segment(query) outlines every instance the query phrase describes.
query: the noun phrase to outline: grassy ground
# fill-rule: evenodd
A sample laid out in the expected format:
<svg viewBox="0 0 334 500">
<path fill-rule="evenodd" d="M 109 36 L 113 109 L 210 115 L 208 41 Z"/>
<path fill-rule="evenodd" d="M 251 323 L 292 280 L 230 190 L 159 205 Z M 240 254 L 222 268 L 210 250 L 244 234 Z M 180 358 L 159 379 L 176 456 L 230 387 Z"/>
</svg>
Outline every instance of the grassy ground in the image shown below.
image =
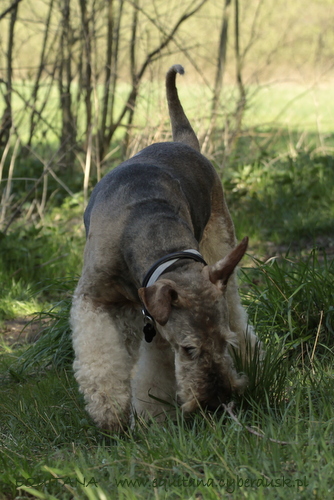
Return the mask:
<svg viewBox="0 0 334 500">
<path fill-rule="evenodd" d="M 19 220 L 8 236 L 2 238 L 0 249 L 0 320 L 6 330 L 7 321 L 39 311 L 37 330 L 41 338 L 31 346 L 19 339 L 13 344 L 6 333 L 1 344 L 0 371 L 0 500 L 26 499 L 30 498 L 107 500 L 120 499 L 257 499 L 332 499 L 334 490 L 333 469 L 334 420 L 333 401 L 334 268 L 333 253 L 334 215 L 334 161 L 332 151 L 332 132 L 330 127 L 319 135 L 317 113 L 306 135 L 297 129 L 298 118 L 294 117 L 290 128 L 279 122 L 273 127 L 273 117 L 278 114 L 272 109 L 267 115 L 272 125 L 261 126 L 246 116 L 253 133 L 240 138 L 237 150 L 223 171 L 217 154 L 210 155 L 223 178 L 224 186 L 239 238 L 249 234 L 251 241 L 250 251 L 240 275 L 242 296 L 267 352 L 259 384 L 256 366 L 245 367 L 250 375 L 250 385 L 244 398 L 217 414 L 197 415 L 185 421 L 179 414 L 177 422 L 167 421 L 164 425 L 136 423 L 135 428 L 122 435 L 106 436 L 95 428 L 87 415 L 71 371 L 72 354 L 69 335 L 68 314 L 71 293 L 80 270 L 84 235 L 81 222 L 83 197 L 61 198 L 58 190 L 43 220 L 31 227 Z M 262 99 L 254 110 L 260 116 L 276 98 L 273 94 L 267 101 Z M 216 151 L 221 147 L 217 140 Z"/>
<path fill-rule="evenodd" d="M 289 499 L 332 498 L 334 484 L 332 474 L 333 452 L 333 410 L 329 402 L 333 393 L 333 375 L 321 369 L 314 374 L 306 371 L 290 383 L 285 400 L 278 406 L 251 404 L 249 411 L 236 409 L 233 420 L 228 414 L 216 415 L 198 415 L 186 423 L 180 416 L 177 423 L 167 422 L 163 426 L 155 424 L 140 426 L 123 436 L 105 437 L 91 426 L 84 411 L 71 373 L 66 371 L 35 375 L 33 379 L 6 385 L 2 416 L 7 421 L 3 427 L 1 488 L 2 498 L 81 499 L 212 499 L 228 498 L 235 499 L 284 498 Z M 329 376 L 321 378 L 320 372 Z"/>
<path fill-rule="evenodd" d="M 168 421 L 163 425 L 136 423 L 135 428 L 122 435 L 106 436 L 95 428 L 86 413 L 69 365 L 71 356 L 67 327 L 66 300 L 55 315 L 57 321 L 47 336 L 27 351 L 25 347 L 15 349 L 7 348 L 0 365 L 2 384 L 0 423 L 2 447 L 1 453 L 0 498 L 83 499 L 234 499 L 283 498 L 287 499 L 332 498 L 334 483 L 332 474 L 334 429 L 333 395 L 334 381 L 332 366 L 334 317 L 333 300 L 334 264 L 313 253 L 306 262 L 289 259 L 245 269 L 242 288 L 244 300 L 266 346 L 266 355 L 260 380 L 255 365 L 246 368 L 250 376 L 250 385 L 244 397 L 218 414 L 199 414 L 185 421 L 179 413 L 176 422 Z M 64 338 L 59 344 L 60 331 Z M 54 348 L 58 340 L 58 353 Z"/>
</svg>

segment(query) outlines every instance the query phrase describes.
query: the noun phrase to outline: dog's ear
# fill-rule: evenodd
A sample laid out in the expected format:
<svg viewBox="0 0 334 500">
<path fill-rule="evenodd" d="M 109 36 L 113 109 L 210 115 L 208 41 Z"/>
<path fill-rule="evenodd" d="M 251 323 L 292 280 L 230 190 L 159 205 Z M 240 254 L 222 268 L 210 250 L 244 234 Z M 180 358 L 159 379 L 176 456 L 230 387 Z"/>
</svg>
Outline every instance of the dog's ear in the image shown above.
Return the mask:
<svg viewBox="0 0 334 500">
<path fill-rule="evenodd" d="M 208 266 L 209 276 L 210 281 L 223 291 L 224 290 L 231 275 L 245 253 L 247 249 L 248 243 L 248 237 L 245 237 L 225 258 L 210 266 Z"/>
<path fill-rule="evenodd" d="M 138 291 L 139 296 L 147 310 L 152 316 L 156 322 L 163 326 L 167 323 L 171 310 L 172 302 L 177 299 L 176 284 L 170 280 L 159 280 L 151 286 L 140 288 Z"/>
</svg>

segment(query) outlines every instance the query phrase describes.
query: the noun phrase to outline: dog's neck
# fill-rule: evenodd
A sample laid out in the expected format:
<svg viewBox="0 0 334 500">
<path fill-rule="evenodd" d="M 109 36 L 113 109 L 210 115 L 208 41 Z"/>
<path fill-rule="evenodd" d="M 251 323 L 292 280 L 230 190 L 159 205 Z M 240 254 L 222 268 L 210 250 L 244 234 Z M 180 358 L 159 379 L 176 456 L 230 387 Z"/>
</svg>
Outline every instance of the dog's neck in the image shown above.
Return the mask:
<svg viewBox="0 0 334 500">
<path fill-rule="evenodd" d="M 176 262 L 180 259 L 190 259 L 204 263 L 206 266 L 206 263 L 202 256 L 196 249 L 190 249 L 178 252 L 174 252 L 163 257 L 155 262 L 148 271 L 145 276 L 142 283 L 142 287 L 148 287 L 154 284 L 161 275 L 170 267 Z"/>
<path fill-rule="evenodd" d="M 153 285 L 165 271 L 178 261 L 182 259 L 191 259 L 206 265 L 205 261 L 201 254 L 196 249 L 191 249 L 183 251 L 168 254 L 154 263 L 148 271 L 143 280 L 142 287 L 148 287 Z M 151 342 L 156 334 L 155 323 L 154 319 L 145 307 L 143 305 L 142 311 L 144 319 L 144 326 L 143 330 L 146 342 Z"/>
</svg>

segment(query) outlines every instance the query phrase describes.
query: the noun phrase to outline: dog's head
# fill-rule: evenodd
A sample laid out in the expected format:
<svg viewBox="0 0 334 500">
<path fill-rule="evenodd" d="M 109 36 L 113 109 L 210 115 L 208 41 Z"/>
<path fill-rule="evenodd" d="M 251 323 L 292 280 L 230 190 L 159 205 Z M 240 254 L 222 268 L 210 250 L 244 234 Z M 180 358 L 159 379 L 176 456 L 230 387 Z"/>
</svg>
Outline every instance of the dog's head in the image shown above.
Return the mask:
<svg viewBox="0 0 334 500">
<path fill-rule="evenodd" d="M 178 389 L 178 396 L 185 412 L 191 412 L 200 406 L 214 410 L 229 399 L 233 391 L 239 392 L 245 387 L 247 378 L 237 374 L 228 351 L 229 344 L 236 345 L 236 335 L 230 330 L 228 308 L 225 294 L 228 281 L 247 248 L 247 237 L 223 259 L 211 266 L 204 266 L 193 261 L 185 272 L 171 272 L 151 286 L 139 289 L 139 295 L 146 308 L 152 316 L 162 337 L 168 341 L 175 353 L 175 366 Z"/>
</svg>

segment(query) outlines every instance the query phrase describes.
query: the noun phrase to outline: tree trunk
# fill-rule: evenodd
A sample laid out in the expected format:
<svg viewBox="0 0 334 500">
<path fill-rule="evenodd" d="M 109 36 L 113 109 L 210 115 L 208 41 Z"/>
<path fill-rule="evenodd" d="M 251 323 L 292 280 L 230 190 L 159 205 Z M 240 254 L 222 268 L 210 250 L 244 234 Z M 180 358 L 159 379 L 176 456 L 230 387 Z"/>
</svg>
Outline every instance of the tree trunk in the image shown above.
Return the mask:
<svg viewBox="0 0 334 500">
<path fill-rule="evenodd" d="M 76 145 L 76 124 L 73 116 L 72 109 L 71 82 L 72 84 L 71 57 L 72 41 L 70 21 L 70 0 L 62 0 L 62 31 L 60 39 L 60 55 L 59 78 L 60 105 L 62 116 L 62 121 L 61 144 L 62 149 L 66 150 L 66 155 L 64 159 L 67 167 L 68 166 L 72 165 L 74 160 L 74 149 Z"/>
<path fill-rule="evenodd" d="M 217 68 L 213 97 L 212 102 L 212 119 L 214 123 L 216 120 L 216 116 L 219 105 L 220 97 L 223 84 L 223 79 L 225 70 L 227 46 L 230 9 L 231 0 L 225 0 L 223 12 L 222 23 L 221 27 L 219 49 L 218 53 Z"/>
<path fill-rule="evenodd" d="M 5 105 L 5 109 L 1 120 L 0 131 L 0 146 L 4 146 L 7 142 L 9 138 L 10 134 L 10 130 L 12 126 L 12 76 L 13 70 L 12 65 L 13 59 L 14 37 L 14 33 L 15 25 L 17 17 L 18 5 L 19 2 L 15 2 L 17 3 L 12 7 L 11 12 L 10 22 L 8 36 L 7 64 L 7 71 L 6 92 L 4 97 Z"/>
<path fill-rule="evenodd" d="M 37 111 L 37 99 L 40 86 L 40 82 L 45 65 L 45 57 L 48 38 L 49 34 L 51 17 L 52 13 L 54 0 L 51 0 L 50 3 L 49 10 L 45 26 L 44 36 L 38 69 L 32 94 L 30 99 L 32 108 L 32 111 L 30 117 L 30 131 L 29 138 L 27 144 L 30 148 L 35 128 L 38 122 L 41 118 L 41 113 Z M 45 100 L 42 107 L 42 109 L 45 105 Z"/>
<path fill-rule="evenodd" d="M 83 49 L 84 59 L 82 75 L 82 86 L 84 93 L 84 97 L 86 116 L 86 120 L 85 133 L 87 145 L 89 140 L 88 138 L 90 134 L 92 123 L 92 104 L 91 100 L 92 88 L 92 73 L 91 50 L 91 35 L 88 16 L 87 13 L 87 0 L 80 0 L 81 19 L 83 40 L 84 51 Z"/>
<path fill-rule="evenodd" d="M 235 0 L 235 45 L 236 67 L 236 76 L 239 93 L 239 99 L 237 104 L 236 115 L 235 138 L 236 140 L 241 130 L 243 116 L 246 105 L 246 93 L 243 81 L 242 74 L 242 59 L 240 55 L 240 47 L 239 24 L 239 0 Z"/>
<path fill-rule="evenodd" d="M 114 25 L 113 6 L 113 0 L 108 0 L 108 9 L 107 32 L 107 51 L 105 67 L 105 74 L 104 91 L 102 107 L 102 118 L 99 136 L 100 148 L 100 158 L 102 159 L 109 145 L 106 139 L 107 119 L 109 111 L 109 118 L 112 123 L 112 113 L 110 114 L 109 106 L 110 88 L 112 69 L 113 43 L 113 29 Z"/>
</svg>

